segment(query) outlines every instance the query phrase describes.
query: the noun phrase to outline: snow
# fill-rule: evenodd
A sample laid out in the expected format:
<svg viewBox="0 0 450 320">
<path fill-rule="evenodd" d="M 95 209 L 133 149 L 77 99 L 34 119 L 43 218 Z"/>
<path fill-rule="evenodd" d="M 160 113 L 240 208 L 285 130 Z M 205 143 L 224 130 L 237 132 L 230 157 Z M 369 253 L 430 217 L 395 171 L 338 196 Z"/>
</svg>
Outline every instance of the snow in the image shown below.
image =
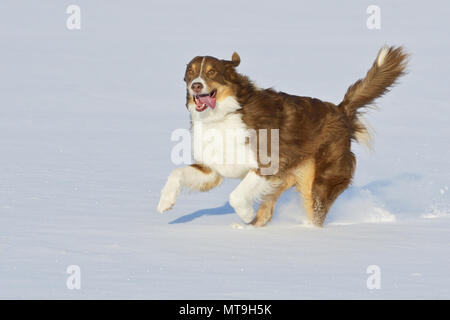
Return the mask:
<svg viewBox="0 0 450 320">
<path fill-rule="evenodd" d="M 132 3 L 78 0 L 73 2 L 81 7 L 81 30 L 66 30 L 66 2 L 43 1 L 2 1 L 0 5 L 0 38 L 3 44 L 0 58 L 0 298 L 87 299 L 99 298 L 176 299 L 294 299 L 309 298 L 394 299 L 402 298 L 450 299 L 450 225 L 449 120 L 448 85 L 450 81 L 448 21 L 450 6 L 445 0 L 426 5 L 418 1 L 347 1 L 341 2 L 280 1 L 240 2 L 137 1 Z M 381 46 L 387 44 L 404 45 L 412 55 L 409 74 L 366 116 L 375 131 L 373 152 L 355 145 L 358 162 L 354 184 L 337 200 L 322 229 L 309 226 L 298 195 L 289 190 L 278 203 L 273 221 L 263 229 L 231 227 L 240 220 L 226 201 L 238 180 L 230 180 L 208 193 L 182 193 L 173 210 L 161 216 L 156 211 L 160 190 L 172 168 L 170 136 L 174 129 L 190 127 L 182 78 L 185 65 L 193 56 L 206 54 L 229 59 L 234 50 L 243 58 L 238 70 L 249 75 L 261 86 L 340 103 L 348 86 L 366 73 Z M 366 8 L 373 3 L 381 7 L 381 30 L 368 30 Z M 81 272 L 81 290 L 69 290 L 66 285 L 69 265 L 79 265 Z M 372 265 L 380 266 L 381 289 L 368 290 L 366 269 Z M 211 20 L 198 16 L 201 10 L 212 12 Z"/>
</svg>

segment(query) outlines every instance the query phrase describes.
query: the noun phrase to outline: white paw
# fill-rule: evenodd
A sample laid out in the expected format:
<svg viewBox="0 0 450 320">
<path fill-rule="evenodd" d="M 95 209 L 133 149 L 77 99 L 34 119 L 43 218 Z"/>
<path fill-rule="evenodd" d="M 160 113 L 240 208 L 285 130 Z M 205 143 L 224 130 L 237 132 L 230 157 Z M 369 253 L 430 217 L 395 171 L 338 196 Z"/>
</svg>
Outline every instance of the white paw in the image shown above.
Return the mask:
<svg viewBox="0 0 450 320">
<path fill-rule="evenodd" d="M 157 209 L 158 212 L 161 213 L 171 209 L 175 203 L 175 199 L 174 201 L 173 197 L 169 197 L 161 196 Z"/>
<path fill-rule="evenodd" d="M 176 198 L 178 193 L 176 188 L 165 187 L 162 191 L 161 194 L 160 200 L 158 205 L 157 210 L 159 213 L 163 213 L 163 212 L 171 209 L 175 203 L 176 202 Z"/>
<path fill-rule="evenodd" d="M 244 200 L 234 191 L 230 194 L 230 201 L 229 199 L 230 204 L 241 219 L 246 223 L 250 223 L 253 219 L 255 216 L 255 214 L 251 203 Z"/>
<path fill-rule="evenodd" d="M 245 227 L 244 225 L 234 222 L 235 223 L 231 223 L 233 224 L 231 225 L 233 229 L 244 229 Z"/>
<path fill-rule="evenodd" d="M 236 222 L 232 224 L 232 228 L 235 229 L 254 229 L 255 227 L 251 225 L 243 225 L 239 223 L 236 223 Z"/>
<path fill-rule="evenodd" d="M 254 220 L 255 214 L 253 208 L 247 206 L 243 208 L 235 208 L 235 210 L 238 215 L 242 220 L 244 222 L 248 224 Z"/>
<path fill-rule="evenodd" d="M 160 214 L 172 208 L 175 203 L 181 187 L 181 183 L 180 170 L 176 169 L 170 174 L 166 184 L 161 191 L 161 195 L 157 210 Z"/>
</svg>

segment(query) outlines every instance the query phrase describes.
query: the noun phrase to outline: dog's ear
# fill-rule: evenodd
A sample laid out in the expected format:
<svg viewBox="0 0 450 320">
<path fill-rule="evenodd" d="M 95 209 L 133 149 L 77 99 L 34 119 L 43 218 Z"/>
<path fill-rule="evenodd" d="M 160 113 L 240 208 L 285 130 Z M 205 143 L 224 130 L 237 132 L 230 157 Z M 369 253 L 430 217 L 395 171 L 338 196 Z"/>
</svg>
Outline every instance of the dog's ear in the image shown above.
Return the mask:
<svg viewBox="0 0 450 320">
<path fill-rule="evenodd" d="M 239 65 L 241 60 L 240 57 L 237 52 L 235 52 L 232 54 L 232 58 L 231 62 L 234 67 L 240 66 Z"/>
<path fill-rule="evenodd" d="M 240 56 L 235 52 L 234 52 L 231 60 L 222 60 L 225 66 L 224 75 L 225 80 L 230 81 L 234 81 L 237 77 L 237 73 L 235 69 L 240 63 Z"/>
<path fill-rule="evenodd" d="M 237 67 L 240 63 L 240 57 L 237 52 L 234 52 L 231 60 L 220 60 L 227 66 Z"/>
</svg>

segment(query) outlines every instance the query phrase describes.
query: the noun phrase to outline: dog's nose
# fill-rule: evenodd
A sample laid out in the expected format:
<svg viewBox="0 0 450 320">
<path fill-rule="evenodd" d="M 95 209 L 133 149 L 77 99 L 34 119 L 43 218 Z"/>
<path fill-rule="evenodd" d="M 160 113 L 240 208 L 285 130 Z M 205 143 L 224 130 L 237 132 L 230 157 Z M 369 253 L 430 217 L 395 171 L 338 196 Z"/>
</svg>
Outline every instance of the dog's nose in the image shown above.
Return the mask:
<svg viewBox="0 0 450 320">
<path fill-rule="evenodd" d="M 194 82 L 196 83 L 193 83 L 191 87 L 194 92 L 194 93 L 199 94 L 203 88 L 203 84 L 199 82 Z"/>
</svg>

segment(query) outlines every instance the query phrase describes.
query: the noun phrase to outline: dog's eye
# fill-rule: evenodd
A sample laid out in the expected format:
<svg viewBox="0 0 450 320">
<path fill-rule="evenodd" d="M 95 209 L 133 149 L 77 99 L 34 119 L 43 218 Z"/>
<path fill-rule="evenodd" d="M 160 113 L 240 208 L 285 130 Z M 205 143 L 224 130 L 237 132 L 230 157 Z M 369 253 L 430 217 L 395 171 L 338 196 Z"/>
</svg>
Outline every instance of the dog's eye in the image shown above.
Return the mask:
<svg viewBox="0 0 450 320">
<path fill-rule="evenodd" d="M 192 68 L 188 68 L 187 72 L 189 75 L 193 75 L 194 72 Z"/>
<path fill-rule="evenodd" d="M 212 69 L 208 71 L 207 74 L 210 78 L 211 77 L 215 75 L 216 71 L 213 69 Z"/>
</svg>

